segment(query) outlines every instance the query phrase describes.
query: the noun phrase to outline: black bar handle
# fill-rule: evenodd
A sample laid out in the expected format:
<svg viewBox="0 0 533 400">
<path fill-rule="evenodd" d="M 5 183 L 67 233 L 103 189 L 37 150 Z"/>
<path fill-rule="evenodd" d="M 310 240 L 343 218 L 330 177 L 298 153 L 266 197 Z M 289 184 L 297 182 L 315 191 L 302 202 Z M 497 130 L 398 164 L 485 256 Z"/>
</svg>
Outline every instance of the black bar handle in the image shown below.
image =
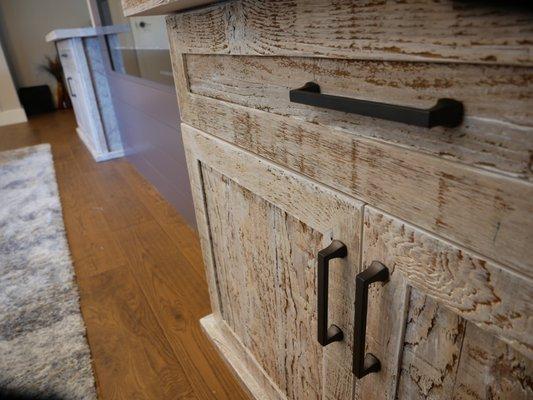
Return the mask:
<svg viewBox="0 0 533 400">
<path fill-rule="evenodd" d="M 357 378 L 362 378 L 368 374 L 380 371 L 381 367 L 380 361 L 371 353 L 365 354 L 366 328 L 367 318 L 368 296 L 369 285 L 375 282 L 387 282 L 389 278 L 389 272 L 388 268 L 378 261 L 373 261 L 369 268 L 360 273 L 356 277 L 356 293 L 354 326 L 354 344 L 353 367 L 353 372 Z"/>
<path fill-rule="evenodd" d="M 76 94 L 72 91 L 71 82 L 72 78 L 70 77 L 68 77 L 67 80 L 67 84 L 70 94 L 71 97 L 76 97 Z"/>
<path fill-rule="evenodd" d="M 344 336 L 342 331 L 338 326 L 334 325 L 328 326 L 328 297 L 329 275 L 329 261 L 336 258 L 344 258 L 347 254 L 347 247 L 340 241 L 334 239 L 329 246 L 319 251 L 318 256 L 318 294 L 317 299 L 318 317 L 318 341 L 323 347 L 335 341 L 342 341 Z"/>
<path fill-rule="evenodd" d="M 422 109 L 411 107 L 343 97 L 331 95 L 321 94 L 320 86 L 314 82 L 307 82 L 303 87 L 296 89 L 290 90 L 289 97 L 291 102 L 309 105 L 324 108 L 351 113 L 429 128 L 436 126 L 455 127 L 461 124 L 464 112 L 463 104 L 459 101 L 451 99 L 445 98 L 438 99 L 436 105 L 428 109 Z"/>
</svg>

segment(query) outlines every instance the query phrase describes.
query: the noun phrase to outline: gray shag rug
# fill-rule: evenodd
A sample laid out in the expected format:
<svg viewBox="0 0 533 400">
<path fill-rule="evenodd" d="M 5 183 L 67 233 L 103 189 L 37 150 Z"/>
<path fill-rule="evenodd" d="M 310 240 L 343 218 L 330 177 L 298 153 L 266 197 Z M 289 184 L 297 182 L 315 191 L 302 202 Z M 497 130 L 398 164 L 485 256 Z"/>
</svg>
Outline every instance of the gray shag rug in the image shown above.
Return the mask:
<svg viewBox="0 0 533 400">
<path fill-rule="evenodd" d="M 97 399 L 85 326 L 79 309 L 79 297 L 63 222 L 60 202 L 50 146 L 45 144 L 0 153 L 0 397 L 72 399 Z"/>
</svg>

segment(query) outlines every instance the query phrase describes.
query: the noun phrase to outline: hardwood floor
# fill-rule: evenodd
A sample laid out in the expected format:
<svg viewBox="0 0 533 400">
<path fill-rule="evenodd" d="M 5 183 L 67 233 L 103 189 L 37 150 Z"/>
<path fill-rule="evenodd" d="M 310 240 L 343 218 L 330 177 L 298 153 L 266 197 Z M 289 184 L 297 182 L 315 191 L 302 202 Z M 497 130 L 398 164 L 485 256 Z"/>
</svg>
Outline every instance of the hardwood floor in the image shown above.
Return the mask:
<svg viewBox="0 0 533 400">
<path fill-rule="evenodd" d="M 67 233 L 80 291 L 82 313 L 87 327 L 88 339 L 92 354 L 99 398 L 104 399 L 244 399 L 248 398 L 201 330 L 198 319 L 210 313 L 210 308 L 199 243 L 196 234 L 148 182 L 143 179 L 124 158 L 96 164 L 75 133 L 75 121 L 72 113 L 63 111 L 32 118 L 29 123 L 0 127 L 0 151 L 45 142 L 51 143 Z"/>
</svg>

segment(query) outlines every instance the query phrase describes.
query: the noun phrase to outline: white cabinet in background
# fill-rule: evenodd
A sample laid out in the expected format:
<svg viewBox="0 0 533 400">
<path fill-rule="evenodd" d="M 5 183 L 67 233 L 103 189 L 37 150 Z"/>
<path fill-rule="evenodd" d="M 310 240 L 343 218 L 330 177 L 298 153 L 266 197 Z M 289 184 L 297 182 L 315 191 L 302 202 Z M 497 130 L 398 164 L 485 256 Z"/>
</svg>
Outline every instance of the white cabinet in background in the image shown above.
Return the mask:
<svg viewBox="0 0 533 400">
<path fill-rule="evenodd" d="M 124 153 L 105 69 L 104 56 L 96 28 L 83 28 L 70 30 L 56 30 L 47 35 L 47 41 L 55 41 L 63 69 L 68 92 L 71 99 L 78 126 L 76 131 L 96 161 L 102 161 L 123 156 Z"/>
</svg>

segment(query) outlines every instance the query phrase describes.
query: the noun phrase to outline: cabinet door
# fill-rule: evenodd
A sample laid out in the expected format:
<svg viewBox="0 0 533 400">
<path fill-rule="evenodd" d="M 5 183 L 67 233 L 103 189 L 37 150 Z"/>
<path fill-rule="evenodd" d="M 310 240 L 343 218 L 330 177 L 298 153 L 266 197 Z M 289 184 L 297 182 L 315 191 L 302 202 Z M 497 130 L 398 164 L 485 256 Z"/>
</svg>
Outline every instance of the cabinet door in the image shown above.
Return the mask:
<svg viewBox="0 0 533 400">
<path fill-rule="evenodd" d="M 374 284 L 369 293 L 366 351 L 375 355 L 381 361 L 381 371 L 364 377 L 356 383 L 355 398 L 368 400 L 379 399 L 533 399 L 533 335 L 532 288 L 531 280 L 477 255 L 435 237 L 365 205 L 362 268 L 366 268 L 375 260 L 389 268 L 390 277 L 387 283 Z"/>
<path fill-rule="evenodd" d="M 355 278 L 360 260 L 360 235 L 362 227 L 362 203 L 321 185 L 186 125 L 181 125 L 195 201 L 199 231 L 202 241 L 214 315 L 220 325 L 228 328 L 242 346 L 230 363 L 235 367 L 250 355 L 255 366 L 255 382 L 251 382 L 253 374 L 246 371 L 245 384 L 250 388 L 272 383 L 271 397 L 295 399 L 351 399 L 353 395 L 352 352 L 353 312 Z M 317 253 L 331 244 L 333 240 L 339 240 L 347 246 L 347 257 L 330 261 L 329 284 L 329 324 L 336 324 L 344 333 L 345 339 L 322 347 L 317 340 Z M 258 378 L 257 371 L 263 371 L 265 375 Z"/>
<path fill-rule="evenodd" d="M 71 100 L 75 115 L 77 123 L 81 130 L 86 134 L 88 133 L 87 113 L 81 100 L 80 94 L 80 90 L 77 79 L 77 74 L 73 71 L 65 71 L 65 78 L 68 92 Z"/>
</svg>

